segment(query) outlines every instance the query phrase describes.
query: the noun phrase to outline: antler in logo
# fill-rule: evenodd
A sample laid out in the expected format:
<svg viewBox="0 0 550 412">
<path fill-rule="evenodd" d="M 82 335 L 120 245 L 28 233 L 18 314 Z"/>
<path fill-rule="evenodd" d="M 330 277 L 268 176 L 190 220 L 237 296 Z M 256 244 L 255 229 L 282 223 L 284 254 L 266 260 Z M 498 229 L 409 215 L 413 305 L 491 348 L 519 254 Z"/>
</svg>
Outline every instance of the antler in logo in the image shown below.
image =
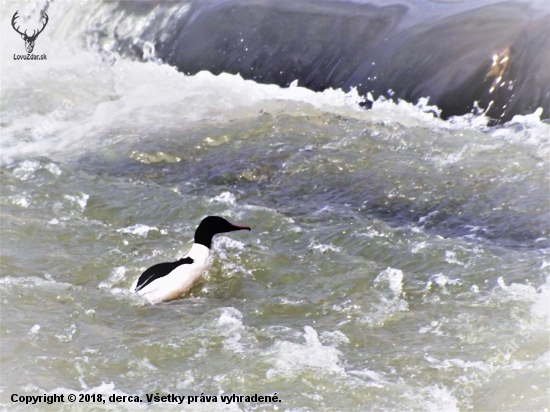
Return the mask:
<svg viewBox="0 0 550 412">
<path fill-rule="evenodd" d="M 41 29 L 37 31 L 33 29 L 33 34 L 30 36 L 27 35 L 27 31 L 23 32 L 19 31 L 20 26 L 16 27 L 16 20 L 19 16 L 18 15 L 18 11 L 16 11 L 12 19 L 12 26 L 17 33 L 19 33 L 25 42 L 25 46 L 28 54 L 32 53 L 36 39 L 40 33 L 44 30 L 49 20 L 49 16 L 45 13 L 42 19 L 43 21 L 43 25 Z"/>
</svg>

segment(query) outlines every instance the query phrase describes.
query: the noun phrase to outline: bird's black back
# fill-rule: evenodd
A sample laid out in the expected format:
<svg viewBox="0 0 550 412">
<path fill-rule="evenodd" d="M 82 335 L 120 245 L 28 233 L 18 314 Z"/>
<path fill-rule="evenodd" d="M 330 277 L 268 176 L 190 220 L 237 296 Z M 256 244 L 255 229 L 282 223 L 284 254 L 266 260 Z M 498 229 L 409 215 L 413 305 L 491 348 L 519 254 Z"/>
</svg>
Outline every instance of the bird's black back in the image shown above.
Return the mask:
<svg viewBox="0 0 550 412">
<path fill-rule="evenodd" d="M 146 270 L 141 274 L 139 278 L 134 292 L 138 291 L 155 280 L 159 278 L 163 277 L 167 275 L 179 266 L 185 264 L 191 264 L 195 261 L 192 258 L 188 257 L 174 262 L 170 262 L 162 263 L 154 265 Z"/>
</svg>

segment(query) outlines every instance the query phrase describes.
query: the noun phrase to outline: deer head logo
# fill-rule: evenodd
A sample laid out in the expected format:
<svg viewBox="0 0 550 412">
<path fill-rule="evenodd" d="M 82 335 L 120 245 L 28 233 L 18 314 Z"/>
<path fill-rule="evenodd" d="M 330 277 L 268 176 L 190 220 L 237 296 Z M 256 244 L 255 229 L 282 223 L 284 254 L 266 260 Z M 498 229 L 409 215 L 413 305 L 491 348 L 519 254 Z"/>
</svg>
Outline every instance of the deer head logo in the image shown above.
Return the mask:
<svg viewBox="0 0 550 412">
<path fill-rule="evenodd" d="M 49 16 L 45 13 L 42 19 L 42 23 L 43 25 L 41 29 L 37 31 L 33 29 L 33 33 L 31 36 L 27 35 L 27 30 L 24 32 L 19 31 L 19 26 L 15 27 L 16 21 L 18 17 L 18 11 L 16 11 L 12 19 L 12 26 L 17 33 L 19 33 L 25 42 L 26 50 L 28 54 L 32 53 L 36 39 L 40 33 L 44 30 L 49 20 Z"/>
</svg>

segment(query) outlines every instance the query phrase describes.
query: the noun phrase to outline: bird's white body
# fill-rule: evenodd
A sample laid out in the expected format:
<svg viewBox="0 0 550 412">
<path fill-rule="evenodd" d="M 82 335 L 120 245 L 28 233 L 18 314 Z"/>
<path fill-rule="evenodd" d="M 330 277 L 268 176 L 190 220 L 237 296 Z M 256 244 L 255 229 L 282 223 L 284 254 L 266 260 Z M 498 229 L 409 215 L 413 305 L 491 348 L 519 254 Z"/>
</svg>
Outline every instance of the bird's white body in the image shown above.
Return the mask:
<svg viewBox="0 0 550 412">
<path fill-rule="evenodd" d="M 207 261 L 210 251 L 210 249 L 204 245 L 195 243 L 189 252 L 185 257 L 193 258 L 193 263 L 180 265 L 166 275 L 156 279 L 136 292 L 147 299 L 150 303 L 154 304 L 172 300 L 177 298 L 190 289 L 201 276 L 206 267 Z M 134 283 L 130 290 L 135 292 L 139 277 Z"/>
</svg>

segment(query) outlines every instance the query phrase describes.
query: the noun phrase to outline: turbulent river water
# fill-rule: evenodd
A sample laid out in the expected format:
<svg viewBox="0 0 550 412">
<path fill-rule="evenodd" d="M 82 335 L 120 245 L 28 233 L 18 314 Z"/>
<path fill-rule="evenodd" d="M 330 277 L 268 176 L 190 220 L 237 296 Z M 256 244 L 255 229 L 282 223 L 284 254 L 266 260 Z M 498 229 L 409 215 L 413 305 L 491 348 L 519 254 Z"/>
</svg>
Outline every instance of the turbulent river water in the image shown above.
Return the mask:
<svg viewBox="0 0 550 412">
<path fill-rule="evenodd" d="M 314 92 L 295 84 L 288 88 L 260 84 L 228 73 L 186 75 L 157 60 L 141 61 L 96 51 L 93 39 L 56 41 L 45 30 L 36 42 L 36 53 L 47 53 L 47 61 L 14 61 L 13 53 L 23 53 L 24 45 L 8 24 L 18 4 L 2 3 L 1 180 L 1 405 L 4 410 L 218 410 L 359 411 L 374 410 L 447 411 L 548 411 L 550 354 L 549 341 L 550 264 L 549 173 L 550 125 L 539 118 L 541 110 L 489 128 L 487 116 L 477 113 L 441 120 L 427 100 L 410 103 L 377 98 L 371 110 L 362 110 L 356 90 Z M 212 260 L 202 281 L 181 299 L 153 306 L 127 291 L 135 278 L 151 264 L 178 259 L 188 251 L 195 227 L 205 215 L 219 215 L 253 230 L 215 237 Z M 20 404 L 11 396 L 65 394 L 140 396 L 143 403 Z M 145 394 L 216 395 L 217 402 L 147 402 Z M 221 402 L 221 395 L 274 395 L 280 402 Z"/>
</svg>

